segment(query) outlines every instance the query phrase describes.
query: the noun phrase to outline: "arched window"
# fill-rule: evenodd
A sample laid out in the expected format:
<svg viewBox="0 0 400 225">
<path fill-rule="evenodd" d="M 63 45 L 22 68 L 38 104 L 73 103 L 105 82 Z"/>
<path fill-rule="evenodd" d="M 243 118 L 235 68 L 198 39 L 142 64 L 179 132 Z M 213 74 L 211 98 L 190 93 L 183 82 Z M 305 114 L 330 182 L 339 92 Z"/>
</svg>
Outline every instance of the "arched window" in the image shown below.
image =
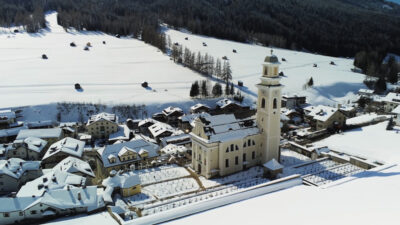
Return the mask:
<svg viewBox="0 0 400 225">
<path fill-rule="evenodd" d="M 249 138 L 248 142 L 248 146 L 251 146 L 251 140 Z"/>
<path fill-rule="evenodd" d="M 235 150 L 239 150 L 239 148 L 236 144 L 235 146 Z"/>
<path fill-rule="evenodd" d="M 235 145 L 231 144 L 230 149 L 232 151 L 234 151 L 234 146 Z"/>
<path fill-rule="evenodd" d="M 226 150 L 226 152 L 229 152 L 229 146 Z"/>
<path fill-rule="evenodd" d="M 277 101 L 276 97 L 273 101 L 273 108 L 276 109 L 277 107 Z"/>
<path fill-rule="evenodd" d="M 261 103 L 261 108 L 265 108 L 265 99 L 263 97 Z"/>
<path fill-rule="evenodd" d="M 256 145 L 254 140 L 252 140 L 252 144 L 255 145 Z"/>
<path fill-rule="evenodd" d="M 244 142 L 243 147 L 246 147 L 246 142 Z"/>
</svg>

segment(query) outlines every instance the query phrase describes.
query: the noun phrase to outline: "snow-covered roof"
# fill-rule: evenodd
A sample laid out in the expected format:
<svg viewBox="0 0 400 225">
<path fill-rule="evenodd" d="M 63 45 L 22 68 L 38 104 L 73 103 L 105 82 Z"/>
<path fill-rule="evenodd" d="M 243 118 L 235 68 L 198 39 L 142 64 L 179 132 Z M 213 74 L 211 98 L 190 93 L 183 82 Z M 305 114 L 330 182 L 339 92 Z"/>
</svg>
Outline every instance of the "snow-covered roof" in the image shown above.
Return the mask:
<svg viewBox="0 0 400 225">
<path fill-rule="evenodd" d="M 225 98 L 223 99 L 222 99 L 216 102 L 217 105 L 222 109 L 229 105 L 233 104 L 238 105 L 240 106 L 241 105 L 229 99 Z"/>
<path fill-rule="evenodd" d="M 171 155 L 181 153 L 186 153 L 187 149 L 187 148 L 183 146 L 179 146 L 174 144 L 168 144 L 168 145 L 161 149 L 160 151 L 165 154 Z"/>
<path fill-rule="evenodd" d="M 115 157 L 125 147 L 135 150 L 137 152 L 141 150 L 139 149 L 144 149 L 148 151 L 149 152 L 148 157 L 152 158 L 158 156 L 158 155 L 157 151 L 160 150 L 158 146 L 152 143 L 146 141 L 142 139 L 136 139 L 131 141 L 118 144 L 108 145 L 104 147 L 97 150 L 97 151 L 100 156 L 104 166 L 105 168 L 118 165 L 126 163 L 132 163 L 132 162 L 141 160 L 140 155 L 137 156 L 136 159 L 129 160 L 127 161 L 121 162 L 118 157 Z M 109 158 L 112 154 L 115 158 L 115 163 L 111 163 L 109 162 Z"/>
<path fill-rule="evenodd" d="M 283 166 L 274 158 L 272 159 L 266 163 L 263 164 L 264 167 L 270 170 L 274 171 L 278 170 L 283 169 Z"/>
<path fill-rule="evenodd" d="M 374 92 L 374 90 L 368 89 L 359 89 L 358 93 L 361 94 L 373 94 Z"/>
<path fill-rule="evenodd" d="M 33 137 L 29 137 L 23 140 L 23 141 L 27 146 L 28 149 L 39 153 L 42 151 L 47 144 L 47 141 L 44 140 L 39 138 Z M 17 142 L 20 140 L 16 140 Z"/>
<path fill-rule="evenodd" d="M 400 104 L 400 94 L 398 93 L 391 92 L 389 93 L 384 97 L 380 99 L 382 100 L 380 101 L 386 102 Z"/>
<path fill-rule="evenodd" d="M 258 128 L 254 119 L 249 119 L 237 120 L 233 114 L 226 114 L 211 116 L 206 114 L 202 114 L 198 119 L 204 124 L 204 133 L 208 136 L 208 140 L 204 140 L 209 143 L 216 142 L 221 142 L 229 140 L 238 139 L 253 135 L 259 134 L 260 132 Z M 197 136 L 196 134 L 192 133 L 190 134 Z"/>
<path fill-rule="evenodd" d="M 126 141 L 129 140 L 130 129 L 125 125 L 119 125 L 118 127 L 118 131 L 109 135 L 109 141 L 113 141 L 122 140 Z"/>
<path fill-rule="evenodd" d="M 367 123 L 371 122 L 387 120 L 386 119 L 391 116 L 382 115 L 378 115 L 375 113 L 369 113 L 371 114 L 366 114 L 348 119 L 346 121 L 346 125 L 358 125 Z"/>
<path fill-rule="evenodd" d="M 192 111 L 194 111 L 200 108 L 204 107 L 208 109 L 210 109 L 208 106 L 200 103 L 197 104 L 190 107 L 191 112 Z"/>
<path fill-rule="evenodd" d="M 16 117 L 15 112 L 14 112 L 9 109 L 7 110 L 1 110 L 0 113 L 0 121 L 6 120 L 7 121 L 13 119 L 17 118 Z"/>
<path fill-rule="evenodd" d="M 196 123 L 194 123 L 197 118 L 201 115 L 204 114 L 208 114 L 206 115 L 211 116 L 207 113 L 198 113 L 194 114 L 190 114 L 186 115 L 180 117 L 180 120 L 183 122 L 188 122 L 193 128 L 195 124 Z"/>
<path fill-rule="evenodd" d="M 145 124 L 149 123 L 154 124 L 158 122 L 158 121 L 155 120 L 151 118 L 146 118 L 148 119 L 141 120 L 138 124 L 139 127 L 143 126 Z"/>
<path fill-rule="evenodd" d="M 79 175 L 72 174 L 68 172 L 56 169 L 55 169 L 27 183 L 21 187 L 17 194 L 17 197 L 32 196 L 42 196 L 46 192 L 51 191 L 49 190 L 63 189 L 69 186 L 83 186 L 86 182 L 86 178 Z"/>
<path fill-rule="evenodd" d="M 265 63 L 280 64 L 279 60 L 277 56 L 272 54 L 273 55 L 267 56 L 266 56 L 264 61 Z"/>
<path fill-rule="evenodd" d="M 170 132 L 172 134 L 179 134 L 183 132 L 178 130 L 177 130 L 172 127 L 169 125 L 165 123 L 158 122 L 152 125 L 148 128 L 154 138 L 155 138 L 164 133 L 165 132 Z"/>
<path fill-rule="evenodd" d="M 117 121 L 118 123 L 118 117 L 114 114 L 107 113 L 103 112 L 104 113 L 95 114 L 97 115 L 92 115 L 89 119 L 87 125 L 89 125 L 95 122 L 102 120 L 104 120 L 116 123 Z"/>
<path fill-rule="evenodd" d="M 339 109 L 331 107 L 322 105 L 317 105 L 319 106 L 309 106 L 305 108 L 304 109 L 307 115 L 312 117 L 313 119 L 321 121 L 326 121 Z"/>
<path fill-rule="evenodd" d="M 117 173 L 116 175 L 112 176 L 109 177 L 103 180 L 102 185 L 106 187 L 109 186 L 115 188 L 115 187 L 124 188 L 128 188 L 133 187 L 142 183 L 138 175 L 131 171 L 128 172 L 124 173 Z"/>
<path fill-rule="evenodd" d="M 70 157 L 68 157 L 61 161 L 54 167 L 53 166 L 53 170 L 58 170 L 70 173 L 76 173 L 81 172 L 79 173 L 85 174 L 92 177 L 95 177 L 94 173 L 89 164 L 89 163 L 77 158 L 69 156 Z"/>
<path fill-rule="evenodd" d="M 165 146 L 171 143 L 175 143 L 184 144 L 189 143 L 191 142 L 191 138 L 190 134 L 186 134 L 185 133 L 181 134 L 167 137 L 161 139 L 161 143 Z"/>
<path fill-rule="evenodd" d="M 93 211 L 104 206 L 104 203 L 102 199 L 97 193 L 97 186 L 89 186 L 85 188 L 78 188 L 62 189 L 52 190 L 45 193 L 41 199 L 40 197 L 40 203 L 44 204 L 60 209 L 65 209 L 83 207 L 87 207 L 88 212 Z"/>
<path fill-rule="evenodd" d="M 122 149 L 118 152 L 118 156 L 121 156 L 127 153 L 128 152 L 134 152 L 132 153 L 137 154 L 137 152 L 133 149 L 130 148 L 126 146 L 122 147 Z"/>
<path fill-rule="evenodd" d="M 4 137 L 17 136 L 21 130 L 29 129 L 25 126 L 20 126 L 22 127 L 18 127 L 6 129 L 1 129 L 0 132 L 0 137 Z"/>
<path fill-rule="evenodd" d="M 78 158 L 82 157 L 83 151 L 85 144 L 85 142 L 81 141 L 68 137 L 67 137 L 51 145 L 49 149 L 47 151 L 43 158 L 43 160 L 52 156 L 60 152 L 62 152 L 72 156 L 78 157 Z"/>
<path fill-rule="evenodd" d="M 62 129 L 60 128 L 49 128 L 47 129 L 24 129 L 20 130 L 16 139 L 25 139 L 29 137 L 35 137 L 44 139 L 49 138 L 60 138 L 62 135 Z"/>
<path fill-rule="evenodd" d="M 22 159 L 16 158 L 11 158 L 7 160 L 0 160 L 0 174 L 5 175 L 7 175 L 16 179 L 18 179 L 27 171 L 39 170 L 40 168 L 40 161 L 26 161 Z"/>
<path fill-rule="evenodd" d="M 396 114 L 400 114 L 400 105 L 396 107 L 392 112 L 392 113 Z"/>
<path fill-rule="evenodd" d="M 141 181 L 138 175 L 131 171 L 124 173 L 120 174 L 116 174 L 116 172 L 112 171 L 114 175 L 107 178 L 103 180 L 102 185 L 106 187 L 105 191 L 103 193 L 103 197 L 106 202 L 112 202 L 112 195 L 114 188 L 130 188 L 141 184 Z"/>
<path fill-rule="evenodd" d="M 178 107 L 173 107 L 172 106 L 165 108 L 162 112 L 165 116 L 169 116 L 173 114 L 174 113 L 178 113 L 183 114 L 183 110 L 182 109 Z"/>
</svg>

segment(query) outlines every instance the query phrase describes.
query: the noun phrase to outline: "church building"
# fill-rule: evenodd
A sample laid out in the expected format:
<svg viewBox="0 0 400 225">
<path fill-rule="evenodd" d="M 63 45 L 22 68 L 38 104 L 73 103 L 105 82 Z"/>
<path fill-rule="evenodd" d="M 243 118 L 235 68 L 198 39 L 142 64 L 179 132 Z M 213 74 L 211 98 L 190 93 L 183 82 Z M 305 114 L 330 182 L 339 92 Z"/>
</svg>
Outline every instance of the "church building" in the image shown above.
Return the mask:
<svg viewBox="0 0 400 225">
<path fill-rule="evenodd" d="M 210 178 L 216 176 L 224 176 L 241 171 L 256 165 L 261 165 L 273 159 L 279 161 L 280 151 L 279 147 L 280 143 L 280 125 L 281 91 L 282 87 L 278 73 L 280 64 L 278 58 L 273 54 L 267 56 L 263 64 L 263 72 L 258 85 L 257 83 L 258 92 L 257 111 L 256 118 L 236 119 L 233 114 L 225 114 L 212 116 L 208 114 L 203 114 L 195 120 L 195 125 L 191 133 L 192 139 L 192 168 L 198 173 L 206 178 Z"/>
</svg>

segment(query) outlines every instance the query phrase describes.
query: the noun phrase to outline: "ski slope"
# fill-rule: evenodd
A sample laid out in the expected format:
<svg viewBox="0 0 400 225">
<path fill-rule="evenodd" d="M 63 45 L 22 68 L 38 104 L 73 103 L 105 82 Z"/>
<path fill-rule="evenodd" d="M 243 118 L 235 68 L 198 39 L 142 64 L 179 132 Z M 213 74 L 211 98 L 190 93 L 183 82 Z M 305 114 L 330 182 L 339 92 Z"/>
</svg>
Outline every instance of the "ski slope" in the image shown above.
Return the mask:
<svg viewBox="0 0 400 225">
<path fill-rule="evenodd" d="M 206 79 L 183 66 L 173 63 L 168 56 L 162 53 L 157 49 L 137 39 L 125 38 L 120 39 L 100 32 L 78 32 L 71 30 L 66 31 L 57 24 L 57 14 L 53 12 L 46 15 L 48 28 L 36 34 L 29 34 L 22 32 L 15 34 L 11 32 L 14 28 L 2 28 L 0 32 L 0 63 L 1 67 L 0 78 L 0 108 L 19 106 L 47 104 L 63 101 L 115 104 L 124 103 L 154 105 L 171 103 L 189 105 L 194 103 L 189 97 L 189 91 L 192 81 Z M 288 62 L 282 62 L 281 69 L 286 75 L 281 82 L 285 85 L 283 92 L 289 94 L 304 94 L 309 97 L 308 102 L 313 103 L 336 104 L 336 102 L 342 103 L 351 98 L 358 89 L 364 87 L 362 83 L 363 75 L 350 72 L 352 60 L 280 49 L 274 49 L 274 54 L 286 58 Z M 170 36 L 173 42 L 178 42 L 194 51 L 200 50 L 216 57 L 228 56 L 232 67 L 234 80 L 243 80 L 245 85 L 241 92 L 248 97 L 246 102 L 251 103 L 256 99 L 256 85 L 261 75 L 263 58 L 270 53 L 270 48 L 195 35 L 175 30 L 165 29 L 166 34 Z M 304 90 L 303 86 L 312 75 L 316 87 Z M 74 89 L 74 83 L 81 83 L 83 91 L 79 92 Z M 145 81 L 149 82 L 150 88 L 145 90 L 140 84 Z M 92 44 L 90 51 L 82 50 L 88 41 Z M 47 54 L 48 60 L 41 59 L 42 54 Z M 75 42 L 78 47 L 70 47 L 70 42 Z M 335 61 L 337 66 L 328 65 L 330 61 Z M 209 47 L 203 47 L 201 42 L 206 42 Z M 236 49 L 238 54 L 232 53 L 232 49 Z M 318 68 L 313 67 L 314 62 L 318 64 Z M 190 37 L 187 42 L 184 37 Z"/>
</svg>

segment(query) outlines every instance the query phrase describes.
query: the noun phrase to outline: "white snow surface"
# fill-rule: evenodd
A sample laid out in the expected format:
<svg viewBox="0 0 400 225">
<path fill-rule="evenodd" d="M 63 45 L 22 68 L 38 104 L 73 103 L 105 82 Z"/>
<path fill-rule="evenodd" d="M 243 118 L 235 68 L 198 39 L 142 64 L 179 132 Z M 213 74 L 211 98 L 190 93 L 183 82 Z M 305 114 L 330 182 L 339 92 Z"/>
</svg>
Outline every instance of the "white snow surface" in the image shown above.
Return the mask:
<svg viewBox="0 0 400 225">
<path fill-rule="evenodd" d="M 119 38 L 99 32 L 78 32 L 68 28 L 67 32 L 57 24 L 57 12 L 47 14 L 48 28 L 36 34 L 30 34 L 23 32 L 15 34 L 0 33 L 0 61 L 2 65 L 0 92 L 0 108 L 30 105 L 46 104 L 63 101 L 74 102 L 88 102 L 110 104 L 130 103 L 139 104 L 186 103 L 189 107 L 197 103 L 189 98 L 189 91 L 192 81 L 206 79 L 193 71 L 173 63 L 167 55 L 163 54 L 157 49 L 139 40 L 130 38 Z M 335 104 L 335 101 L 343 102 L 357 93 L 358 89 L 366 87 L 362 84 L 364 76 L 350 71 L 352 67 L 352 59 L 337 58 L 281 49 L 274 49 L 274 53 L 280 58 L 286 58 L 287 62 L 282 62 L 281 69 L 287 77 L 282 78 L 282 82 L 285 86 L 283 93 L 294 93 L 306 95 L 311 103 Z M 262 68 L 262 63 L 266 55 L 270 54 L 270 48 L 260 46 L 252 44 L 246 44 L 189 34 L 181 31 L 166 29 L 166 34 L 171 36 L 172 40 L 183 44 L 193 51 L 201 50 L 215 57 L 228 56 L 232 67 L 234 82 L 241 79 L 245 85 L 242 89 L 242 93 L 248 97 L 247 102 L 254 100 L 257 94 L 255 84 L 259 82 Z M 303 91 L 302 86 L 312 76 L 314 80 L 315 87 Z M 146 89 L 140 86 L 143 81 L 148 81 L 150 88 Z M 92 46 L 89 51 L 82 50 L 88 41 Z M 83 90 L 78 92 L 74 87 L 74 83 L 79 83 Z M 42 54 L 47 54 L 48 60 L 41 59 Z M 71 42 L 75 43 L 78 47 L 69 47 Z M 329 65 L 330 61 L 335 61 L 336 66 Z M 206 42 L 209 47 L 203 47 L 202 42 Z M 318 68 L 313 67 L 314 62 L 318 64 Z M 183 40 L 186 36 L 190 37 L 188 41 Z M 238 53 L 232 53 L 232 49 L 236 49 Z M 101 43 L 106 40 L 106 44 Z"/>
</svg>

